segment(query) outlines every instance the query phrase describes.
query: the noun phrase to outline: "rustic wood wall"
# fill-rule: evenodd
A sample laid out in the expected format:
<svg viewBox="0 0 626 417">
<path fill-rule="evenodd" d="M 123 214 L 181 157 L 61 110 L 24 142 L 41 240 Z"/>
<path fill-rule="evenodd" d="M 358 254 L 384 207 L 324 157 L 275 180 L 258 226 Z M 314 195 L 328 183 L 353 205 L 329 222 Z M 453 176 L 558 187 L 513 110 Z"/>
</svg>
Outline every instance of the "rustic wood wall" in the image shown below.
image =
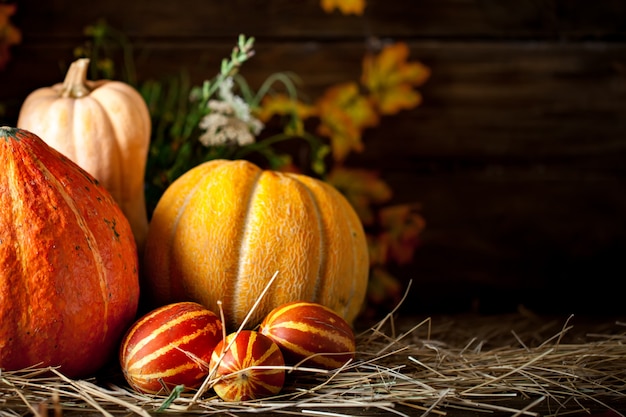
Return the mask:
<svg viewBox="0 0 626 417">
<path fill-rule="evenodd" d="M 427 226 L 413 264 L 394 271 L 405 279 L 415 280 L 409 308 L 422 313 L 479 310 L 485 312 L 509 311 L 521 304 L 540 312 L 579 313 L 625 313 L 624 300 L 617 288 L 626 273 L 626 2 L 615 0 L 395 0 L 369 0 L 364 17 L 323 14 L 318 0 L 176 0 L 93 1 L 63 0 L 21 0 L 14 21 L 24 33 L 23 43 L 13 50 L 13 59 L 0 76 L 0 100 L 6 108 L 2 123 L 13 124 L 21 100 L 34 88 L 58 82 L 75 46 L 83 41 L 82 28 L 102 17 L 129 36 L 136 45 L 139 78 L 173 74 L 186 67 L 196 82 L 212 76 L 240 33 L 257 37 L 257 54 L 243 72 L 254 85 L 276 70 L 294 70 L 304 79 L 304 88 L 312 97 L 333 83 L 357 78 L 368 38 L 408 42 L 412 60 L 420 60 L 432 69 L 432 77 L 422 89 L 424 105 L 383 121 L 382 127 L 366 134 L 366 151 L 350 162 L 378 168 L 395 191 L 394 202 L 421 201 Z"/>
</svg>

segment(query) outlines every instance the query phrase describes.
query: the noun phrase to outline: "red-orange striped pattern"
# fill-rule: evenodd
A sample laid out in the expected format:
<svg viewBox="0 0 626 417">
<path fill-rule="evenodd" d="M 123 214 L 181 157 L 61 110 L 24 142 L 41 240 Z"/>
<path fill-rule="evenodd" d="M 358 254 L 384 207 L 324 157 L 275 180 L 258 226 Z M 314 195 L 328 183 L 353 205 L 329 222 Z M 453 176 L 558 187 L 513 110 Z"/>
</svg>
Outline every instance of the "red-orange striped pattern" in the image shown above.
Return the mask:
<svg viewBox="0 0 626 417">
<path fill-rule="evenodd" d="M 148 393 L 163 393 L 182 383 L 187 388 L 194 388 L 200 385 L 208 373 L 208 366 L 213 349 L 222 338 L 222 323 L 213 312 L 194 302 L 180 302 L 167 305 L 152 311 L 141 318 L 133 325 L 124 338 L 120 350 L 120 362 L 126 380 L 136 390 Z"/>
<path fill-rule="evenodd" d="M 284 361 L 282 354 L 279 348 L 272 340 L 261 334 L 253 331 L 245 330 L 238 334 L 234 333 L 229 335 L 224 342 L 220 342 L 215 349 L 211 358 L 211 369 L 217 368 L 214 375 L 217 380 L 213 387 L 218 396 L 226 401 L 243 401 L 271 396 L 279 393 L 283 386 L 285 378 Z M 255 367 L 270 367 L 262 369 L 255 369 Z M 222 357 L 225 348 L 229 348 Z M 236 337 L 235 341 L 231 345 L 231 341 Z"/>
<path fill-rule="evenodd" d="M 286 363 L 290 365 L 304 363 L 308 366 L 317 366 L 326 369 L 336 369 L 355 357 L 355 337 L 352 329 L 346 321 L 329 308 L 316 303 L 298 301 L 285 304 L 274 309 L 267 315 L 260 327 L 260 331 L 278 344 L 284 355 Z"/>
</svg>

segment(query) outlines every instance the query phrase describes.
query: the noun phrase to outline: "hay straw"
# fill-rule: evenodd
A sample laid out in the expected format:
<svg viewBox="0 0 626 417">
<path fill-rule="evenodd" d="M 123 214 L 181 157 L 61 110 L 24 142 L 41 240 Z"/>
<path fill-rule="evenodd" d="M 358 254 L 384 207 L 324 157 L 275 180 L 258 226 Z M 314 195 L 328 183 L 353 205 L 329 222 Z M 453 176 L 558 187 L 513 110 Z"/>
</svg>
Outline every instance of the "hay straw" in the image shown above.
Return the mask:
<svg viewBox="0 0 626 417">
<path fill-rule="evenodd" d="M 610 410 L 623 417 L 617 408 L 626 406 L 626 326 L 625 322 L 603 323 L 588 333 L 577 332 L 570 315 L 561 326 L 558 320 L 547 321 L 523 314 L 493 317 L 455 317 L 425 318 L 416 324 L 396 322 L 395 311 L 357 336 L 357 354 L 355 360 L 334 371 L 300 367 L 287 367 L 288 377 L 285 389 L 275 397 L 235 403 L 222 401 L 206 386 L 199 391 L 172 396 L 153 396 L 136 393 L 113 376 L 72 381 L 54 368 L 34 368 L 0 372 L 0 417 L 11 417 L 27 414 L 44 417 L 54 413 L 55 417 L 87 414 L 149 416 L 154 414 L 217 415 L 240 415 L 246 413 L 287 414 L 327 417 L 343 417 L 355 415 L 452 416 L 468 412 L 514 416 L 558 416 L 595 410 Z"/>
</svg>

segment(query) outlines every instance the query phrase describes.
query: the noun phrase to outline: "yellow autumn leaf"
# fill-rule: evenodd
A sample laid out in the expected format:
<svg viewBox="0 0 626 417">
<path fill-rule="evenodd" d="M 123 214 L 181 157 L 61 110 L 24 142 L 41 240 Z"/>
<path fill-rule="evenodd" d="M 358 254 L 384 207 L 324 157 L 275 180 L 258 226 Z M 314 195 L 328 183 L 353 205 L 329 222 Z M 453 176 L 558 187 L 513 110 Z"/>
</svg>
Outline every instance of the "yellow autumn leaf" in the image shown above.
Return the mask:
<svg viewBox="0 0 626 417">
<path fill-rule="evenodd" d="M 388 115 L 397 113 L 402 110 L 414 108 L 420 104 L 422 100 L 421 94 L 414 88 L 423 84 L 431 74 L 429 68 L 419 62 L 407 62 L 409 51 L 407 43 L 400 42 L 384 47 L 378 55 L 368 54 L 363 58 L 363 70 L 361 80 L 362 84 L 368 91 L 372 101 L 381 114 Z"/>
<path fill-rule="evenodd" d="M 314 115 L 316 111 L 314 107 L 306 104 L 296 99 L 291 98 L 285 94 L 276 94 L 274 95 L 268 95 L 264 97 L 261 103 L 261 107 L 257 111 L 257 118 L 264 122 L 268 121 L 273 115 L 284 115 L 297 114 L 300 118 L 305 119 Z"/>
<path fill-rule="evenodd" d="M 317 113 L 320 119 L 320 124 L 318 128 L 318 134 L 330 138 L 333 159 L 339 162 L 343 161 L 351 151 L 359 152 L 363 151 L 362 130 L 367 127 L 375 126 L 379 121 L 378 116 L 368 99 L 360 94 L 358 86 L 355 82 L 348 82 L 330 87 L 317 102 Z"/>
<path fill-rule="evenodd" d="M 323 10 L 327 13 L 332 13 L 335 9 L 339 9 L 342 14 L 347 15 L 351 14 L 358 15 L 362 15 L 364 11 L 366 5 L 365 0 L 321 0 L 321 6 Z"/>
<path fill-rule="evenodd" d="M 332 158 L 336 161 L 340 162 L 344 160 L 351 151 L 362 152 L 363 146 L 361 139 L 361 132 L 345 112 L 336 109 L 333 111 L 327 111 L 321 114 L 321 123 L 316 130 L 318 134 L 329 138 L 332 152 Z"/>
<path fill-rule="evenodd" d="M 325 180 L 344 194 L 359 216 L 364 225 L 372 225 L 376 219 L 372 209 L 372 205 L 378 205 L 387 202 L 392 196 L 392 192 L 387 183 L 382 180 L 376 172 L 363 169 L 348 168 L 341 166 L 335 166 Z"/>
<path fill-rule="evenodd" d="M 304 120 L 316 115 L 316 108 L 284 94 L 278 94 L 274 95 L 268 95 L 264 97 L 259 108 L 254 110 L 255 116 L 260 120 L 265 123 L 270 120 L 273 116 L 287 116 L 292 118 L 291 123 L 285 123 L 285 133 L 293 135 L 302 135 L 304 132 Z"/>
</svg>

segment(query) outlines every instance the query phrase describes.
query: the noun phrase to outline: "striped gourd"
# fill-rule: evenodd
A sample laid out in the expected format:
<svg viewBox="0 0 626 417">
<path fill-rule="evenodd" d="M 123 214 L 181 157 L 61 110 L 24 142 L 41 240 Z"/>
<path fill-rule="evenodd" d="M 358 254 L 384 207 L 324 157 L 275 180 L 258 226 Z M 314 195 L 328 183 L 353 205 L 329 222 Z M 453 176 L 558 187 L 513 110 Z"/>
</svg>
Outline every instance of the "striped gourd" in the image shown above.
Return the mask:
<svg viewBox="0 0 626 417">
<path fill-rule="evenodd" d="M 302 363 L 327 369 L 339 368 L 355 357 L 355 339 L 353 330 L 347 322 L 330 309 L 317 303 L 305 302 L 292 302 L 280 306 L 271 311 L 260 325 L 260 332 L 273 340 L 282 349 L 287 365 L 296 365 Z"/>
<path fill-rule="evenodd" d="M 123 339 L 120 350 L 120 363 L 124 376 L 131 387 L 145 393 L 161 393 L 183 384 L 186 388 L 197 388 L 208 375 L 208 365 L 213 349 L 222 338 L 222 323 L 213 312 L 194 302 L 180 302 L 163 306 L 147 314 L 134 323 Z"/>
<path fill-rule="evenodd" d="M 262 398 L 278 394 L 284 385 L 285 377 L 284 358 L 278 346 L 269 338 L 255 331 L 245 330 L 228 335 L 224 341 L 220 341 L 213 352 L 210 364 L 211 374 L 216 382 L 213 387 L 218 396 L 226 401 L 243 401 Z"/>
</svg>

